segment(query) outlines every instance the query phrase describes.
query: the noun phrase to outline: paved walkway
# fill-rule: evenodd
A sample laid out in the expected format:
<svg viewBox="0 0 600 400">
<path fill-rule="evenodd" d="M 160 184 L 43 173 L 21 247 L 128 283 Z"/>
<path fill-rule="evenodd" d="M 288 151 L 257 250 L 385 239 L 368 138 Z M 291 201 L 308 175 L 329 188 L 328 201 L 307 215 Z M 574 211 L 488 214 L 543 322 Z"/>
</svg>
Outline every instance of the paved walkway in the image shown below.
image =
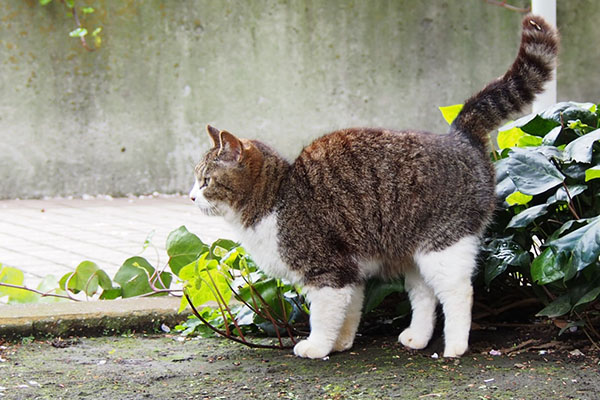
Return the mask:
<svg viewBox="0 0 600 400">
<path fill-rule="evenodd" d="M 57 277 L 74 270 L 82 260 L 94 261 L 112 277 L 126 258 L 140 254 L 154 265 L 164 265 L 168 259 L 165 248 L 165 241 L 171 231 L 183 225 L 207 243 L 221 237 L 235 239 L 233 232 L 221 218 L 203 216 L 185 196 L 162 196 L 103 199 L 14 200 L 0 201 L 0 263 L 21 269 L 25 274 L 25 284 L 35 288 L 44 276 L 51 274 Z M 146 238 L 150 238 L 153 245 L 144 250 L 143 246 Z"/>
</svg>

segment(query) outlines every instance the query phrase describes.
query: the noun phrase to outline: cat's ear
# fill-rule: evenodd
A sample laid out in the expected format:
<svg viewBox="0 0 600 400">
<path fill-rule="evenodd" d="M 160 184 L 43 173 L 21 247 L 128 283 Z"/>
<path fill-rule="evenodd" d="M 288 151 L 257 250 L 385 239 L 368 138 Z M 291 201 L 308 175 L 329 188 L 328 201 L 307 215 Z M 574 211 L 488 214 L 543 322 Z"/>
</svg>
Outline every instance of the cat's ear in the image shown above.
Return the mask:
<svg viewBox="0 0 600 400">
<path fill-rule="evenodd" d="M 207 132 L 209 135 L 213 143 L 213 147 L 219 147 L 220 145 L 220 136 L 219 138 L 220 131 L 210 125 L 207 125 L 206 128 Z"/>
<path fill-rule="evenodd" d="M 237 137 L 230 133 L 226 131 L 221 131 L 219 134 L 219 151 L 218 155 L 222 160 L 239 162 L 242 158 L 243 154 L 243 144 Z"/>
</svg>

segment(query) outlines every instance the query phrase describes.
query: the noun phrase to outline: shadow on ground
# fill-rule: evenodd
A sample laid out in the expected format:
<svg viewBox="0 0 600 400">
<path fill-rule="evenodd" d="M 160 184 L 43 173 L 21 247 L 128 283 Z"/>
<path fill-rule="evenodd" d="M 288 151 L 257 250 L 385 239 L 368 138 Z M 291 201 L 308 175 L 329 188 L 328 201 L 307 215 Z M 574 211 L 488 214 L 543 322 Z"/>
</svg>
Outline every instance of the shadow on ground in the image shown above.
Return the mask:
<svg viewBox="0 0 600 400">
<path fill-rule="evenodd" d="M 432 357 L 436 344 L 421 352 L 411 352 L 398 345 L 394 336 L 372 336 L 358 338 L 352 351 L 332 355 L 326 360 L 307 360 L 295 358 L 289 351 L 250 349 L 223 339 L 198 339 L 182 341 L 178 337 L 167 335 L 136 335 L 128 336 L 39 341 L 24 343 L 3 343 L 0 350 L 0 399 L 215 399 L 261 399 L 265 398 L 298 399 L 427 399 L 597 399 L 600 392 L 597 356 L 565 352 L 530 351 L 512 356 L 490 356 L 486 343 L 475 338 L 475 346 L 469 354 L 457 360 Z"/>
</svg>

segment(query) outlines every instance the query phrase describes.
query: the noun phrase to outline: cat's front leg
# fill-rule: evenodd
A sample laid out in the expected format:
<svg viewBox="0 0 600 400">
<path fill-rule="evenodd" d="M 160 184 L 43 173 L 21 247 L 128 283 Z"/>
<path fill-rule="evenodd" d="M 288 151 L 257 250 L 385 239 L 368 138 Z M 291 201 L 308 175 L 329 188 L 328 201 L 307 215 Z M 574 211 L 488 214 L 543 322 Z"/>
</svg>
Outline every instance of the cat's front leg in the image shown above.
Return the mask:
<svg viewBox="0 0 600 400">
<path fill-rule="evenodd" d="M 306 287 L 306 297 L 310 304 L 310 320 L 311 332 L 308 338 L 297 343 L 294 349 L 294 353 L 298 356 L 306 358 L 323 358 L 333 351 L 339 337 L 353 300 L 361 300 L 362 307 L 362 299 L 363 285 L 357 286 L 348 286 L 341 288 L 323 287 L 319 288 L 315 287 Z M 353 319 L 348 327 L 352 329 L 352 343 L 358 323 Z M 346 343 L 349 337 L 345 337 Z"/>
<path fill-rule="evenodd" d="M 350 303 L 348 307 L 344 321 L 337 338 L 334 344 L 333 351 L 340 352 L 350 349 L 352 347 L 362 315 L 362 309 L 364 298 L 364 285 L 360 285 L 353 290 Z"/>
</svg>

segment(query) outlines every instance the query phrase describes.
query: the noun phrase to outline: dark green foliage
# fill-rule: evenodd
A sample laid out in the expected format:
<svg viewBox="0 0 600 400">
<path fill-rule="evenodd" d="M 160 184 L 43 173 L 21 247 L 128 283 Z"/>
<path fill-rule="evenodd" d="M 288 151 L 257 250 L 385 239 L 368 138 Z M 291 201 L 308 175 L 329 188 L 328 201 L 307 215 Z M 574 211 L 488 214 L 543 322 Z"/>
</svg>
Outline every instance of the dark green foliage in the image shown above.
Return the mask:
<svg viewBox="0 0 600 400">
<path fill-rule="evenodd" d="M 363 313 L 366 314 L 374 309 L 388 296 L 394 293 L 400 293 L 404 292 L 404 287 L 403 280 L 395 280 L 390 282 L 382 281 L 378 279 L 372 279 L 366 284 L 365 301 L 363 308 Z"/>
<path fill-rule="evenodd" d="M 513 280 L 516 286 L 531 288 L 547 306 L 536 315 L 550 317 L 577 316 L 597 301 L 600 294 L 600 268 L 598 258 L 600 254 L 599 178 L 600 164 L 600 117 L 596 105 L 567 102 L 558 104 L 539 114 L 532 114 L 506 126 L 500 132 L 498 138 L 500 150 L 494 154 L 497 173 L 497 191 L 501 204 L 484 244 L 483 261 L 484 283 L 491 288 L 497 283 Z M 530 136 L 537 137 L 542 141 L 522 140 Z"/>
</svg>

